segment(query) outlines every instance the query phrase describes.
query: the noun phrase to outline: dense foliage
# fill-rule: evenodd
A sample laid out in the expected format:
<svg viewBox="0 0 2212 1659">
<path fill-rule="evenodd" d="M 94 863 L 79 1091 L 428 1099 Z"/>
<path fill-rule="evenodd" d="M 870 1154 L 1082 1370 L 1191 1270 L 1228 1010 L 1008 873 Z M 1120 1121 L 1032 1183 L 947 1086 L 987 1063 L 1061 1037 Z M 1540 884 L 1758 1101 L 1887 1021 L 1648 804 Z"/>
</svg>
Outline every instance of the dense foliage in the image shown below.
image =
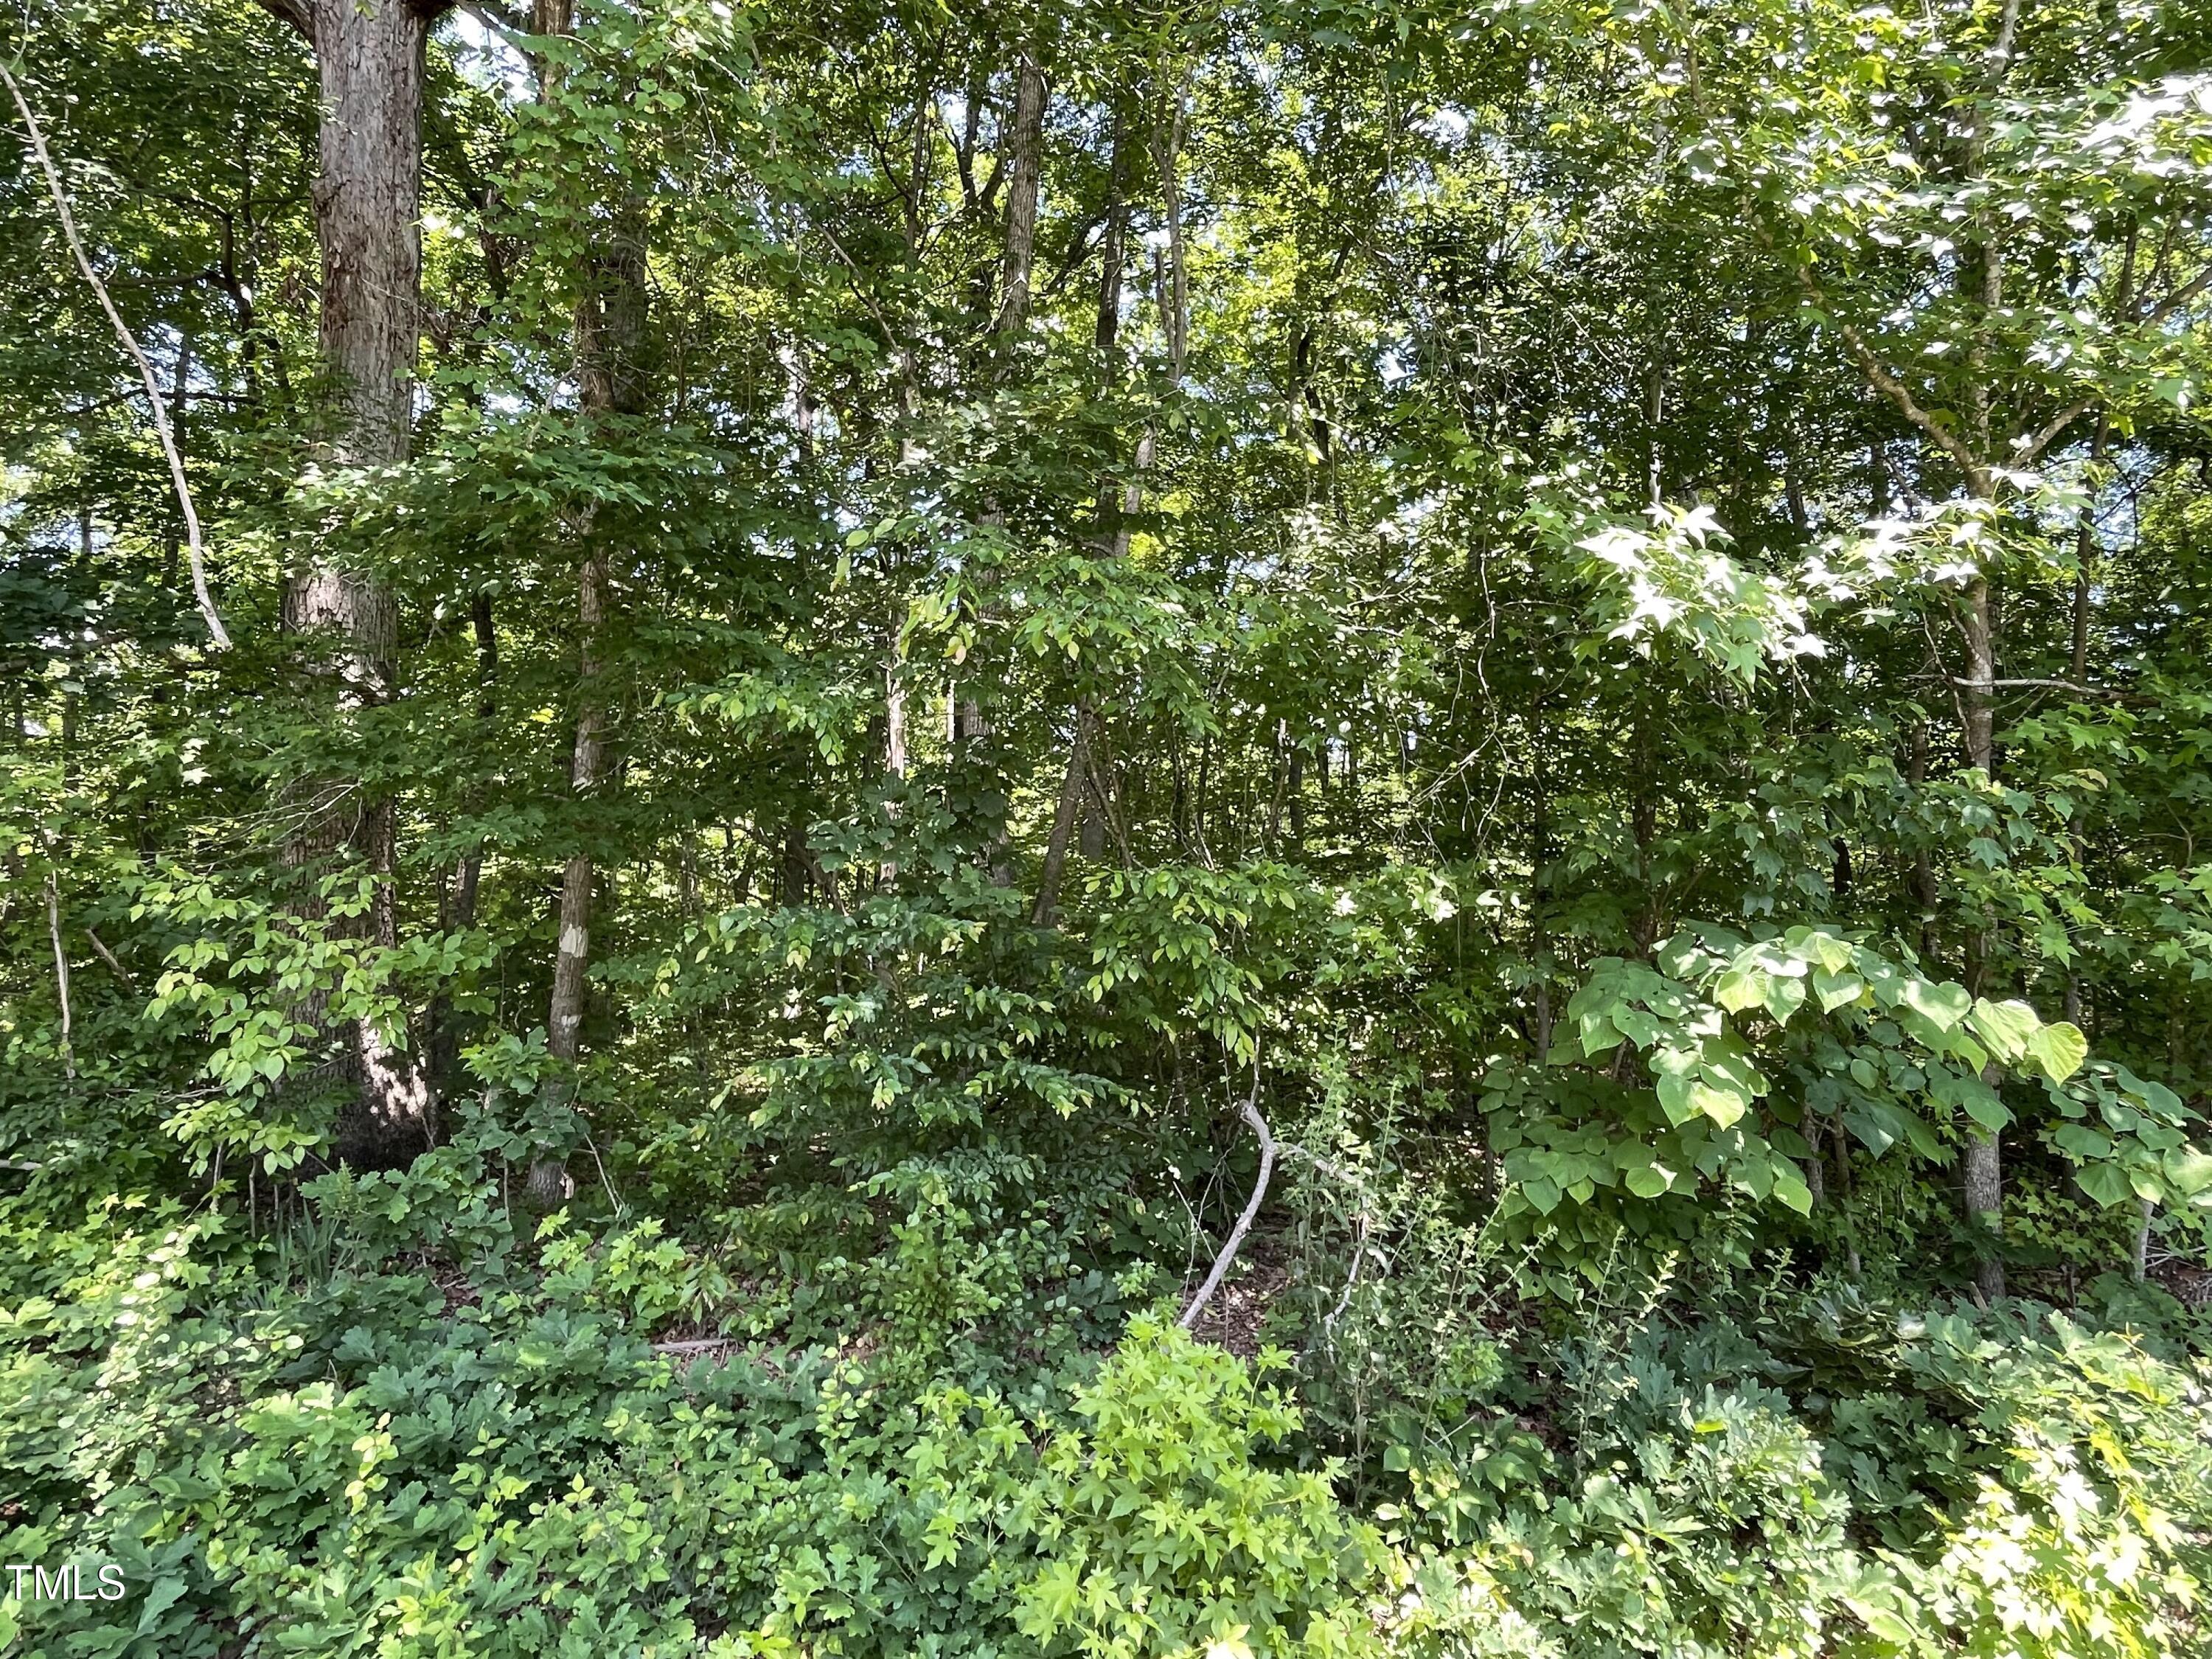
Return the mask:
<svg viewBox="0 0 2212 1659">
<path fill-rule="evenodd" d="M 2212 15 L 2189 0 L 1885 3 L 943 0 L 37 0 L 0 25 L 12 131 L 0 188 L 0 1650 L 45 1656 L 2151 1656 L 2212 1645 Z"/>
</svg>

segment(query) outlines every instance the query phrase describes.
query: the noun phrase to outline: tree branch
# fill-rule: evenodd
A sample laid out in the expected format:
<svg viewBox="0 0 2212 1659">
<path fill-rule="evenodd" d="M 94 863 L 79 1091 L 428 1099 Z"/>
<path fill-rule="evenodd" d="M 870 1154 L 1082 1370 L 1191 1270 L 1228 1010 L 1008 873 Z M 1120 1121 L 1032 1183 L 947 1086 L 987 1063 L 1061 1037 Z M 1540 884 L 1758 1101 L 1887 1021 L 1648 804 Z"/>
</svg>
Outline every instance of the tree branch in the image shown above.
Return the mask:
<svg viewBox="0 0 2212 1659">
<path fill-rule="evenodd" d="M 85 931 L 91 945 L 98 956 L 119 978 L 127 990 L 135 994 L 137 989 L 133 977 L 91 927 L 86 926 Z"/>
<path fill-rule="evenodd" d="M 2075 421 L 2097 405 L 2098 398 L 2081 398 L 2068 406 L 2031 438 L 2014 440 L 2013 458 L 2022 466 L 2031 464 Z M 2209 264 L 2197 276 L 2129 320 L 2140 326 L 2160 323 L 2212 286 L 2212 264 Z"/>
<path fill-rule="evenodd" d="M 2115 701 L 2130 700 L 2134 695 L 2119 690 L 2090 687 L 2069 679 L 2045 678 L 2023 678 L 1978 680 L 1947 676 L 1951 684 L 1961 689 L 1979 691 L 2018 689 L 2051 689 L 2065 690 L 2084 697 Z"/>
<path fill-rule="evenodd" d="M 46 877 L 45 896 L 54 964 L 60 1015 L 60 1051 L 66 1078 L 72 1082 L 76 1077 L 72 1045 L 72 1021 L 68 963 L 63 942 L 59 913 L 58 879 L 51 868 Z M 1266 1170 L 1263 1164 L 1261 1182 L 1264 1187 Z"/>
<path fill-rule="evenodd" d="M 216 647 L 228 649 L 231 643 L 207 586 L 200 526 L 167 410 L 154 372 L 91 263 L 77 232 L 61 177 L 21 88 L 4 64 L 0 64 L 0 82 L 5 82 L 24 124 L 32 152 L 43 170 L 67 242 L 83 276 L 91 285 L 121 343 L 139 369 L 185 525 L 190 566 L 197 604 Z"/>
<path fill-rule="evenodd" d="M 261 8 L 312 42 L 313 37 L 313 23 L 309 0 L 257 0 Z"/>
<path fill-rule="evenodd" d="M 499 3 L 495 0 L 465 0 L 456 8 L 474 17 L 482 25 L 512 36 L 527 36 L 531 31 L 530 20 L 526 14 Z"/>
<path fill-rule="evenodd" d="M 2031 463 L 2075 421 L 2095 405 L 2097 399 L 2085 397 L 2069 405 L 2032 438 L 2014 441 L 2014 460 L 2024 466 Z"/>
<path fill-rule="evenodd" d="M 2212 264 L 2209 264 L 2197 276 L 2145 311 L 2139 320 L 2145 323 L 2155 323 L 2162 321 L 2180 307 L 2212 286 Z"/>
<path fill-rule="evenodd" d="M 1255 1052 L 1252 1091 L 1240 1113 L 1244 1121 L 1251 1127 L 1261 1145 L 1261 1160 L 1254 1189 L 1207 1277 L 1178 1321 L 1179 1328 L 1189 1331 L 1220 1286 L 1255 1218 L 1267 1189 L 1278 1146 L 1257 1105 L 1261 1083 L 1260 1064 Z"/>
<path fill-rule="evenodd" d="M 1836 325 L 1860 363 L 1869 382 L 1893 402 L 1905 417 L 1951 457 L 1966 476 L 1971 487 L 1976 487 L 1986 471 L 1966 444 L 1918 404 L 1908 387 L 1881 362 L 1854 325 L 1838 319 Z"/>
</svg>

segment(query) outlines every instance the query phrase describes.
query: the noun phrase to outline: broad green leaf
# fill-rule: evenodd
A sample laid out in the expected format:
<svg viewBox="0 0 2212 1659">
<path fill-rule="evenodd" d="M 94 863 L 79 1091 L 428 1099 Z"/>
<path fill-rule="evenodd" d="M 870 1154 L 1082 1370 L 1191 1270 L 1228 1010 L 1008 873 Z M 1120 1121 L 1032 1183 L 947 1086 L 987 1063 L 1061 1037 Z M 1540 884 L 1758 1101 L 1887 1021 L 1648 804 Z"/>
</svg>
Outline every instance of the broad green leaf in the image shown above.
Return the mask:
<svg viewBox="0 0 2212 1659">
<path fill-rule="evenodd" d="M 2030 1037 L 2041 1028 L 2034 1010 L 2027 1003 L 2012 1000 L 1999 1004 L 1984 999 L 1973 1002 L 1970 1026 L 1998 1060 L 2008 1065 L 2015 1064 L 2026 1051 Z"/>
<path fill-rule="evenodd" d="M 2191 1147 L 2168 1153 L 2163 1164 L 2167 1181 L 2177 1194 L 2185 1198 L 2212 1189 L 2212 1156 Z"/>
<path fill-rule="evenodd" d="M 1690 1084 L 1689 1098 L 1693 1109 L 1722 1128 L 1729 1127 L 1741 1119 L 1751 1104 L 1751 1096 L 1724 1084 L 1720 1087 L 1702 1079 Z"/>
<path fill-rule="evenodd" d="M 1815 971 L 1812 977 L 1812 986 L 1821 1012 L 1826 1013 L 1857 1002 L 1866 992 L 1866 982 L 1856 975 L 1846 972 L 1832 972 L 1824 969 Z"/>
<path fill-rule="evenodd" d="M 2075 1179 L 2078 1185 L 2094 1201 L 2108 1207 L 2120 1204 L 2130 1196 L 2131 1188 L 2127 1177 L 2117 1165 L 2110 1163 L 2086 1165 L 2076 1173 Z"/>
<path fill-rule="evenodd" d="M 1972 999 L 1963 987 L 1950 983 L 1941 984 L 1916 977 L 1904 981 L 1899 1000 L 1942 1032 L 1958 1030 L 1972 1005 Z"/>
<path fill-rule="evenodd" d="M 2079 1071 L 2087 1055 L 2087 1042 L 2082 1033 L 2073 1024 L 2062 1022 L 2042 1026 L 2027 1039 L 2026 1055 L 2054 1083 L 2064 1083 Z"/>
<path fill-rule="evenodd" d="M 1671 1184 L 1667 1174 L 1655 1166 L 1646 1165 L 1626 1171 L 1625 1181 L 1629 1190 L 1640 1199 L 1654 1199 L 1666 1192 Z"/>
<path fill-rule="evenodd" d="M 1807 995 L 1806 982 L 1801 977 L 1776 977 L 1769 980 L 1765 996 L 1765 1006 L 1778 1023 L 1785 1024 L 1805 1002 Z"/>
<path fill-rule="evenodd" d="M 2069 1122 L 2059 1125 L 2049 1134 L 2051 1143 L 2076 1158 L 2085 1161 L 2094 1161 L 2109 1158 L 2113 1152 L 2113 1144 L 2109 1137 L 2081 1124 Z"/>
<path fill-rule="evenodd" d="M 1736 1012 L 1766 1001 L 1769 994 L 1769 977 L 1763 970 L 1754 968 L 1730 968 L 1718 981 L 1714 992 L 1715 1000 L 1726 1011 Z"/>
<path fill-rule="evenodd" d="M 1809 1188 L 1796 1166 L 1778 1160 L 1774 1166 L 1773 1195 L 1784 1204 L 1802 1215 L 1809 1215 L 1812 1208 L 1812 1198 Z"/>
</svg>

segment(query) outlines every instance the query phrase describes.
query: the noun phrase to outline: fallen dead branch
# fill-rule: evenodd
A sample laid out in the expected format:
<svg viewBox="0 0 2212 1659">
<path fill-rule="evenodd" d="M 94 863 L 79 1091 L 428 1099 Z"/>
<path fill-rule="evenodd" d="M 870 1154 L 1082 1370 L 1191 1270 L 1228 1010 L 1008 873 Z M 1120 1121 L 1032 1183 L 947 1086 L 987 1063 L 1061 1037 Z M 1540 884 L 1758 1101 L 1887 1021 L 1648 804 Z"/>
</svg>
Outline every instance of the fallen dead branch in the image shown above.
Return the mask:
<svg viewBox="0 0 2212 1659">
<path fill-rule="evenodd" d="M 1245 1122 L 1251 1127 L 1261 1146 L 1261 1160 L 1254 1188 L 1208 1275 L 1177 1322 L 1181 1328 L 1189 1331 L 1218 1289 L 1253 1224 L 1267 1193 L 1277 1152 L 1277 1144 L 1257 1105 L 1261 1083 L 1260 1064 L 1255 1053 L 1252 1091 L 1240 1114 Z"/>
</svg>

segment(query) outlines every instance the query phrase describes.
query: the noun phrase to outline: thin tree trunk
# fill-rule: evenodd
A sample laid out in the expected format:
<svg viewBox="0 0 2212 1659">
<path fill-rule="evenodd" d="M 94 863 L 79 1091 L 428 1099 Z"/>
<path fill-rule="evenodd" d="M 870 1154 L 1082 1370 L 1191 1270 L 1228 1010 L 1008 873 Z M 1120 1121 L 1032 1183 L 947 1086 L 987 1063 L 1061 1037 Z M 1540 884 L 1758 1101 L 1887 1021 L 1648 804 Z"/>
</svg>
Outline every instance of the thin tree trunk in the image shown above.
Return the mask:
<svg viewBox="0 0 2212 1659">
<path fill-rule="evenodd" d="M 1042 137 L 1047 95 L 1044 77 L 1033 53 L 1025 50 L 1021 56 L 1008 161 L 1006 228 L 996 332 L 1002 336 L 1016 334 L 1026 325 L 1031 298 L 1031 279 L 1042 173 Z"/>
<path fill-rule="evenodd" d="M 1966 354 L 1966 400 L 1973 443 L 1964 479 L 1969 492 L 1983 502 L 1995 501 L 1996 484 L 1987 459 L 1995 453 L 1990 378 L 1986 367 L 1989 330 L 2002 302 L 2006 254 L 2002 226 L 1978 212 L 1966 249 L 1959 264 L 1960 286 L 1977 285 L 1982 319 Z M 1995 685 L 1998 645 L 1996 604 L 1987 574 L 1978 571 L 1966 591 L 1958 619 L 1966 647 L 1965 680 L 1959 686 L 1966 763 L 1993 781 L 1996 775 Z M 1999 1134 L 1969 1127 L 1962 1161 L 1962 1202 L 1977 1247 L 1976 1288 L 1984 1299 L 1994 1299 L 2005 1293 L 2005 1273 L 2000 1249 L 2002 1228 L 2002 1152 Z M 1999 30 L 1985 63 L 1986 100 L 1996 97 L 2011 65 L 2013 37 L 2019 16 L 2019 0 L 2005 0 Z M 1969 179 L 1979 178 L 1987 135 L 1985 102 L 1978 100 L 1972 107 L 1963 171 Z M 1990 941 L 1985 934 L 1969 942 L 1969 989 L 1982 995 Z M 1994 1087 L 2002 1073 L 1994 1064 L 1984 1069 L 1984 1081 Z"/>
<path fill-rule="evenodd" d="M 2073 588 L 2069 678 L 2075 685 L 2086 685 L 2091 629 L 2092 571 L 2099 551 L 2094 501 L 2083 506 L 2077 524 L 2076 550 L 2077 568 Z M 2079 975 L 2070 958 L 2065 974 L 2063 1013 L 2067 1022 L 2079 1025 L 2082 1016 L 2082 988 Z M 2069 838 L 2077 867 L 2085 859 L 2084 808 L 2077 802 L 2069 823 Z M 2104 459 L 2107 432 L 2107 417 L 2100 413 L 2093 433 L 2090 458 L 2093 466 Z"/>
<path fill-rule="evenodd" d="M 787 821 L 781 854 L 779 900 L 785 908 L 795 908 L 805 902 L 810 875 L 811 854 L 807 845 L 805 827 L 796 817 Z"/>
<path fill-rule="evenodd" d="M 1085 769 L 1092 764 L 1086 732 L 1093 717 L 1087 697 L 1077 696 L 1068 750 L 1054 821 L 1049 834 L 1032 921 L 1039 927 L 1049 924 L 1056 911 L 1069 848 L 1079 821 L 1085 831 L 1082 849 L 1086 857 L 1097 857 L 1092 841 L 1103 843 L 1103 834 L 1091 834 L 1092 819 L 1085 813 Z M 1094 326 L 1094 343 L 1110 363 L 1117 344 L 1123 280 L 1127 136 L 1125 118 L 1117 108 L 1115 119 L 1105 216 L 1101 240 L 1101 270 Z M 1110 483 L 1099 489 L 1099 552 L 1109 557 L 1118 556 L 1122 549 L 1119 493 Z"/>
<path fill-rule="evenodd" d="M 1995 726 L 1996 633 L 1990 583 L 1978 574 L 1967 590 L 1959 616 L 1966 645 L 1965 681 L 1960 687 L 1966 765 L 1993 780 L 1996 770 Z M 1962 1204 L 1977 1251 L 1976 1287 L 1984 1299 L 1993 1300 L 2006 1294 L 2005 1272 L 2000 1249 L 2002 1229 L 2002 1146 L 1999 1133 L 1969 1124 L 1962 1158 Z M 1979 937 L 1970 943 L 1969 988 L 1982 995 L 1989 941 Z M 2002 1074 L 1994 1065 L 1985 1069 L 1984 1079 L 1994 1088 Z"/>
<path fill-rule="evenodd" d="M 1048 94 L 1042 71 L 1032 51 L 1024 49 L 1018 64 L 1016 100 L 1006 155 L 1006 216 L 1000 283 L 1001 296 L 993 330 L 995 346 L 1005 352 L 1025 327 L 1029 314 L 1036 222 L 1041 193 L 1042 131 Z M 993 723 L 976 690 L 978 677 L 970 675 L 953 704 L 951 726 L 955 750 L 968 755 L 993 733 Z M 986 854 L 987 867 L 994 886 L 1011 886 L 1013 877 L 1006 830 L 1003 823 L 992 837 Z M 983 514 L 985 523 L 1002 524 L 1003 509 L 994 501 Z M 1002 356 L 995 372 L 1004 374 L 1008 363 Z"/>
<path fill-rule="evenodd" d="M 139 370 L 167 464 L 188 538 L 195 598 L 215 645 L 222 649 L 231 644 L 207 586 L 198 518 L 179 444 L 149 362 L 118 310 L 78 236 L 68 195 L 33 111 L 13 76 L 0 64 L 0 83 L 5 84 L 23 124 L 32 153 L 45 178 L 68 246 L 125 350 Z M 191 347 L 187 334 L 179 359 L 179 380 L 180 386 Z"/>
<path fill-rule="evenodd" d="M 585 290 L 576 307 L 574 334 L 580 411 L 594 428 L 641 412 L 646 405 L 643 355 L 647 301 L 642 210 L 635 201 L 616 203 L 612 228 L 605 246 L 586 262 Z M 577 522 L 584 552 L 578 568 L 578 696 L 570 772 L 571 793 L 580 802 L 590 802 L 609 780 L 605 693 L 600 683 L 605 668 L 605 640 L 611 605 L 611 549 L 598 514 L 586 507 Z M 559 1101 L 572 1100 L 587 1003 L 596 872 L 591 854 L 579 847 L 565 860 L 558 908 L 556 959 L 548 1011 L 547 1053 L 562 1065 L 549 1087 Z M 539 1203 L 556 1203 L 574 1189 L 561 1160 L 539 1157 L 530 1165 L 530 1193 Z M 551 33 L 568 33 L 573 21 L 567 0 L 538 0 L 539 24 Z M 554 84 L 552 64 L 541 69 L 548 89 Z"/>
<path fill-rule="evenodd" d="M 72 1013 L 70 985 L 70 971 L 61 930 L 58 877 L 50 868 L 45 880 L 45 898 L 54 966 L 60 1023 L 59 1049 L 66 1079 L 74 1083 L 76 1076 L 72 1036 Z"/>
<path fill-rule="evenodd" d="M 1936 925 L 1940 896 L 1931 854 L 1924 844 L 1916 849 L 1912 870 L 1912 896 L 1918 915 L 1917 936 L 1923 964 L 1932 969 L 1937 961 Z M 1914 723 L 1905 767 L 1905 778 L 1913 789 L 1916 802 L 1927 781 L 1929 754 L 1929 732 L 1924 723 Z"/>
<path fill-rule="evenodd" d="M 1067 760 L 1046 852 L 1040 887 L 1031 918 L 1038 927 L 1050 924 L 1055 914 L 1069 845 L 1085 795 L 1085 770 L 1088 763 L 1086 736 L 1087 718 L 1082 703 L 1079 701 Z"/>
</svg>

